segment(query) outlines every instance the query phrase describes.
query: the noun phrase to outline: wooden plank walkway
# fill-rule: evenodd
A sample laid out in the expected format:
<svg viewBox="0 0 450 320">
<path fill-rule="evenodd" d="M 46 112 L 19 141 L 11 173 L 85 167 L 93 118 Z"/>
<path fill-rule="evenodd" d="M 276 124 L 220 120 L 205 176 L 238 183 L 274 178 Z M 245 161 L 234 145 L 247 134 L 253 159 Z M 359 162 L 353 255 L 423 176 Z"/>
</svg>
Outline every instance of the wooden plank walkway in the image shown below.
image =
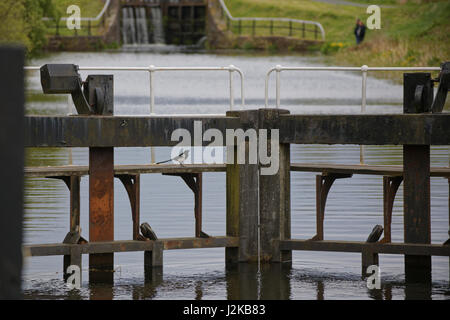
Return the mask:
<svg viewBox="0 0 450 320">
<path fill-rule="evenodd" d="M 376 175 L 393 176 L 401 176 L 403 173 L 403 166 L 365 165 L 324 164 L 298 163 L 292 163 L 290 167 L 291 171 L 314 172 L 319 172 L 325 175 L 328 173 Z M 226 164 L 187 164 L 183 165 L 173 164 L 150 164 L 148 165 L 118 165 L 114 166 L 114 173 L 118 175 L 121 174 L 127 174 L 131 175 L 151 173 L 190 173 L 213 172 L 226 172 Z M 84 176 L 89 174 L 89 166 L 82 166 L 68 165 L 66 166 L 36 167 L 26 167 L 24 171 L 26 177 L 45 177 L 68 176 Z M 430 174 L 433 177 L 443 177 L 450 178 L 450 167 L 431 167 Z"/>
</svg>

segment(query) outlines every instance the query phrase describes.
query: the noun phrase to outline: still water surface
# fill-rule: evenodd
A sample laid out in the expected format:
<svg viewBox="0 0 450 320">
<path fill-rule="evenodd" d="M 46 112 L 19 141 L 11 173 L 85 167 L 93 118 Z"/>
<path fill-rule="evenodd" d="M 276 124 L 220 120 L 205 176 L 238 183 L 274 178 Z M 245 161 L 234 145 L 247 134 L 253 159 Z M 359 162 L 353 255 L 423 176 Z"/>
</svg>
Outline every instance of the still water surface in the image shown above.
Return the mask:
<svg viewBox="0 0 450 320">
<path fill-rule="evenodd" d="M 225 270 L 224 248 L 165 251 L 164 256 L 164 274 L 161 280 L 145 283 L 142 253 L 123 253 L 115 255 L 115 283 L 113 287 L 90 286 L 87 280 L 88 256 L 83 257 L 83 281 L 81 290 L 69 291 L 62 280 L 62 257 L 38 257 L 25 259 L 23 287 L 27 299 L 95 298 L 134 299 L 342 299 L 403 299 L 413 297 L 439 299 L 449 299 L 449 258 L 433 257 L 433 285 L 431 291 L 404 286 L 403 256 L 380 255 L 382 290 L 369 291 L 361 278 L 360 253 L 293 252 L 293 266 L 289 270 L 264 267 L 258 277 L 252 266 L 244 266 L 239 270 Z M 233 64 L 245 72 L 246 108 L 264 107 L 264 81 L 267 70 L 278 64 L 286 66 L 323 66 L 325 61 L 315 57 L 285 56 L 230 56 L 203 54 L 96 53 L 64 53 L 33 61 L 32 65 L 51 63 L 73 63 L 83 66 L 224 66 Z M 325 239 L 364 241 L 376 223 L 383 225 L 382 176 L 355 175 L 352 179 L 337 179 L 326 202 Z M 359 73 L 343 72 L 287 72 L 282 74 L 282 107 L 296 114 L 346 114 L 360 112 L 361 80 Z M 228 72 L 171 72 L 155 74 L 156 113 L 224 113 L 228 106 Z M 141 222 L 149 222 L 159 237 L 188 237 L 194 235 L 193 194 L 178 177 L 149 174 L 141 176 Z M 69 194 L 63 181 L 30 177 L 26 180 L 25 201 L 25 243 L 54 243 L 63 241 L 69 226 Z M 292 172 L 291 178 L 292 238 L 307 239 L 315 234 L 315 173 Z M 149 113 L 149 81 L 147 73 L 114 72 L 115 115 L 144 115 Z M 203 217 L 204 231 L 213 236 L 225 234 L 225 173 L 204 173 Z M 355 164 L 359 162 L 359 145 L 291 145 L 291 162 Z M 368 77 L 368 113 L 402 113 L 402 85 Z M 442 243 L 448 239 L 448 180 L 441 178 L 431 178 L 432 243 Z M 73 164 L 88 165 L 88 150 L 84 148 L 65 149 L 43 148 L 27 150 L 27 165 L 40 166 Z M 132 239 L 132 224 L 129 203 L 125 190 L 119 181 L 115 181 L 115 239 Z M 402 149 L 398 146 L 365 146 L 365 160 L 367 164 L 388 165 L 402 165 Z M 115 148 L 115 164 L 141 164 L 150 162 L 150 148 Z M 35 114 L 66 114 L 75 111 L 65 97 L 61 101 L 29 102 L 26 109 Z M 392 241 L 403 242 L 402 191 L 401 186 L 394 205 L 392 224 Z M 88 177 L 83 177 L 81 185 L 81 233 L 88 238 Z M 431 151 L 432 166 L 449 166 L 449 147 L 434 146 Z M 30 91 L 40 91 L 39 73 L 29 74 L 27 84 Z M 156 162 L 170 158 L 170 148 L 156 148 Z M 240 108 L 238 76 L 235 80 L 236 109 Z M 274 80 L 269 88 L 274 97 Z M 91 74 L 113 73 L 90 71 Z M 83 78 L 89 73 L 81 71 Z"/>
</svg>

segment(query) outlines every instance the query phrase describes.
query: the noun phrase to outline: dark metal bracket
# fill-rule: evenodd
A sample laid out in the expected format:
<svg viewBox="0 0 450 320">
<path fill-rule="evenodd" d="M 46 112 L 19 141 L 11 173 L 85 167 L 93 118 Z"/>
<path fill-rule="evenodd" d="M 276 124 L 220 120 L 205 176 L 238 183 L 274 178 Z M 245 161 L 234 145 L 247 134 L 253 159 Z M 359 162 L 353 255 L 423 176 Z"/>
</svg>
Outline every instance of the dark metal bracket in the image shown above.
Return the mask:
<svg viewBox="0 0 450 320">
<path fill-rule="evenodd" d="M 441 71 L 439 75 L 436 79 L 432 79 L 430 73 L 404 73 L 404 113 L 424 113 L 428 112 L 437 113 L 441 113 L 445 104 L 448 91 L 450 88 L 450 62 L 444 62 L 441 66 Z M 437 93 L 433 101 L 433 91 L 434 83 L 439 83 Z"/>
<path fill-rule="evenodd" d="M 133 240 L 142 240 L 139 233 L 140 215 L 140 174 L 133 175 L 125 174 L 119 174 L 114 176 L 121 181 L 125 188 L 127 192 L 129 199 L 131 208 L 133 225 Z"/>
<path fill-rule="evenodd" d="M 393 206 L 396 194 L 399 188 L 399 187 L 403 180 L 403 176 L 383 176 L 383 209 L 384 231 L 384 236 L 382 240 L 379 241 L 382 243 L 391 243 L 391 227 Z"/>
<path fill-rule="evenodd" d="M 196 223 L 195 224 L 195 236 L 203 238 L 209 238 L 210 236 L 202 231 L 202 173 L 163 173 L 163 175 L 177 176 L 181 177 L 188 187 L 192 190 L 194 194 L 195 200 L 194 214 Z"/>
<path fill-rule="evenodd" d="M 333 184 L 336 179 L 347 178 L 352 177 L 352 174 L 329 173 L 327 174 L 317 175 L 316 178 L 316 228 L 317 232 L 315 236 L 311 240 L 324 240 L 324 231 L 323 224 L 324 226 L 325 209 L 327 197 L 330 190 Z"/>
<path fill-rule="evenodd" d="M 42 89 L 45 94 L 71 94 L 74 103 L 78 113 L 85 115 L 93 114 L 102 115 L 113 115 L 113 75 L 89 75 L 85 83 L 83 82 L 79 73 L 78 74 L 79 66 L 72 64 L 46 64 L 40 68 L 41 80 Z"/>
</svg>

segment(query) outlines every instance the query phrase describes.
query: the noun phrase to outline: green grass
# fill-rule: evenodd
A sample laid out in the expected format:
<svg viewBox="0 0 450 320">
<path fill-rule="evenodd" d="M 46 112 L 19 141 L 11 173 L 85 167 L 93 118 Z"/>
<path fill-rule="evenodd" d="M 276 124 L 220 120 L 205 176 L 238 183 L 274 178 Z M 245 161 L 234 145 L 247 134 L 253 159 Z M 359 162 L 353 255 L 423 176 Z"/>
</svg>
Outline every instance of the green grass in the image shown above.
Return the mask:
<svg viewBox="0 0 450 320">
<path fill-rule="evenodd" d="M 53 0 L 53 2 L 58 11 L 61 15 L 61 17 L 69 17 L 69 14 L 67 14 L 67 8 L 71 5 L 76 5 L 80 7 L 81 17 L 85 17 L 94 18 L 100 13 L 104 5 L 105 1 L 103 0 Z M 65 21 L 60 21 L 59 28 L 59 34 L 62 36 L 71 36 L 75 35 L 75 31 L 67 28 Z M 92 35 L 97 35 L 101 33 L 101 21 L 97 22 L 92 22 L 91 26 L 93 27 L 91 30 Z M 81 29 L 76 31 L 78 35 L 88 35 L 88 22 L 82 20 L 81 25 Z M 48 27 L 48 31 L 47 34 L 54 35 L 56 31 L 54 21 L 47 23 Z M 100 29 L 95 27 L 100 23 Z"/>
<path fill-rule="evenodd" d="M 282 17 L 318 21 L 323 25 L 326 35 L 326 43 L 322 51 L 332 55 L 336 63 L 347 65 L 392 66 L 425 66 L 429 65 L 438 66 L 439 62 L 450 59 L 450 1 L 436 1 L 423 3 L 409 2 L 405 4 L 399 4 L 395 1 L 351 0 L 353 2 L 368 4 L 384 4 L 395 5 L 395 8 L 381 8 L 381 30 L 367 30 L 365 39 L 362 45 L 356 47 L 353 32 L 356 18 L 366 21 L 369 16 L 366 12 L 366 7 L 356 7 L 304 0 L 225 0 L 232 15 L 236 17 Z"/>
</svg>

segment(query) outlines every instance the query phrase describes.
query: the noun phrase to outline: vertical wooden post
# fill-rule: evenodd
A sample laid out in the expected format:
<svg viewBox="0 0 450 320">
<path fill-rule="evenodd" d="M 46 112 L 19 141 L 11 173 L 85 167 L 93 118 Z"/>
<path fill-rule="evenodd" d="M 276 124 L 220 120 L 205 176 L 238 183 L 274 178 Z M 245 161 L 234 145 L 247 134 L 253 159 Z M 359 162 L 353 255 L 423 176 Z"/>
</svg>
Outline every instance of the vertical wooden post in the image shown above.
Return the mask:
<svg viewBox="0 0 450 320">
<path fill-rule="evenodd" d="M 81 176 L 70 176 L 69 178 L 70 202 L 70 232 L 79 232 L 80 220 L 80 184 Z M 64 280 L 66 281 L 69 275 L 67 273 L 67 268 L 71 265 L 77 265 L 81 268 L 81 252 L 79 257 L 72 254 L 68 255 L 64 255 L 63 260 L 63 270 Z"/>
<path fill-rule="evenodd" d="M 164 242 L 156 240 L 153 242 L 153 246 L 152 251 L 144 251 L 144 276 L 146 282 L 153 282 L 162 280 L 163 268 L 163 258 Z"/>
<path fill-rule="evenodd" d="M 272 158 L 277 158 L 279 164 L 278 171 L 274 174 L 264 174 L 264 171 L 260 170 L 259 183 L 259 200 L 261 233 L 261 256 L 260 258 L 262 262 L 282 262 L 291 263 L 292 257 L 291 251 L 280 251 L 278 245 L 279 241 L 273 240 L 285 240 L 290 239 L 291 233 L 290 208 L 290 144 L 280 144 L 279 141 L 272 141 L 272 134 L 271 130 L 279 130 L 279 119 L 281 114 L 289 114 L 289 110 L 273 109 L 260 109 L 259 129 L 265 129 L 270 137 L 267 142 L 267 149 Z M 275 155 L 276 150 L 271 150 L 271 146 L 272 142 L 278 144 L 278 151 Z M 267 168 L 270 165 L 260 165 Z M 261 132 L 259 138 L 261 140 Z"/>
<path fill-rule="evenodd" d="M 3 122 L 0 126 L 0 179 L 0 201 L 1 205 L 0 220 L 0 299 L 20 299 L 22 295 L 21 290 L 22 256 L 22 231 L 23 209 L 23 195 L 24 183 L 23 178 L 24 154 L 24 68 L 25 55 L 23 48 L 16 48 L 0 47 L 0 73 L 4 76 L 0 77 L 0 118 Z"/>
<path fill-rule="evenodd" d="M 430 146 L 426 145 L 422 146 L 405 145 L 403 148 L 404 166 L 404 241 L 407 243 L 423 243 L 427 244 L 431 243 L 430 203 Z M 413 256 L 405 255 L 405 273 L 406 281 L 419 282 L 431 282 L 431 256 Z"/>
<path fill-rule="evenodd" d="M 431 243 L 430 199 L 430 145 L 403 145 L 404 183 L 404 239 L 405 243 L 422 243 L 427 244 Z M 431 284 L 431 256 L 419 256 L 405 255 L 405 279 L 407 283 L 419 282 Z M 415 89 L 419 82 L 423 80 L 423 75 L 404 74 L 404 113 L 422 112 L 418 108 L 423 107 L 414 105 L 414 100 L 410 95 L 414 95 Z"/>
<path fill-rule="evenodd" d="M 246 160 L 245 164 L 237 164 L 237 149 L 234 145 L 234 161 L 228 161 L 227 166 L 227 193 L 226 197 L 227 205 L 227 227 L 226 225 L 227 236 L 239 236 L 239 248 L 226 248 L 226 261 L 227 265 L 238 262 L 256 262 L 258 259 L 258 217 L 259 193 L 258 164 L 249 164 L 249 142 L 246 140 L 243 147 L 246 155 Z M 250 110 L 246 111 L 231 111 L 227 112 L 227 116 L 240 117 L 241 122 L 241 126 L 244 130 L 251 129 L 257 129 L 258 121 L 258 110 Z M 228 156 L 231 150 L 227 149 Z"/>
<path fill-rule="evenodd" d="M 197 192 L 194 193 L 195 200 L 195 204 L 194 206 L 196 223 L 195 226 L 195 234 L 196 238 L 201 236 L 202 228 L 202 173 L 196 173 L 196 178 Z"/>
</svg>

